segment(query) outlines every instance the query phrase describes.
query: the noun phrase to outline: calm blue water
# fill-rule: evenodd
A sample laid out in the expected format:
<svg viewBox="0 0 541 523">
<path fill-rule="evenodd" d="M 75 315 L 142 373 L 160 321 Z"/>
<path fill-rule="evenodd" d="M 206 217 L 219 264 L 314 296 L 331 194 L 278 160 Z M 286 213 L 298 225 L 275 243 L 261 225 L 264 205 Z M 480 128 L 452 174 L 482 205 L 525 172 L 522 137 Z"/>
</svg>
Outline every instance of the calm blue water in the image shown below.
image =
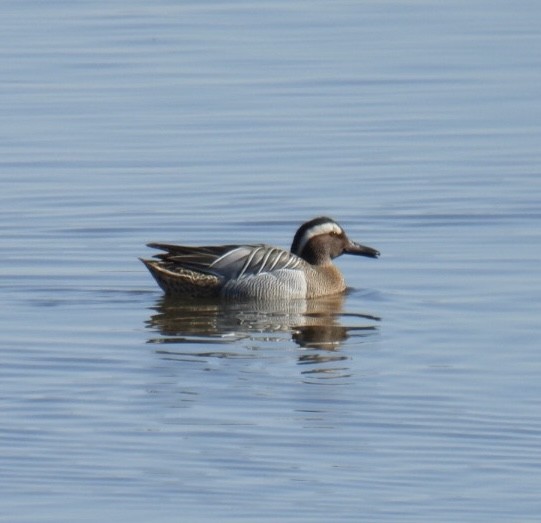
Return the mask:
<svg viewBox="0 0 541 523">
<path fill-rule="evenodd" d="M 438 521 L 527 522 L 541 519 L 541 354 L 539 350 L 541 274 L 541 96 L 541 5 L 537 2 L 319 2 L 119 2 L 4 2 L 2 8 L 0 151 L 0 294 L 3 298 L 0 319 L 0 520 L 8 522 L 209 521 Z M 352 289 L 343 299 L 288 307 L 220 306 L 166 300 L 137 257 L 150 255 L 146 241 L 194 243 L 265 242 L 287 247 L 299 223 L 321 214 L 333 215 L 356 240 L 380 249 L 381 260 L 342 257 L 337 261 Z"/>
</svg>

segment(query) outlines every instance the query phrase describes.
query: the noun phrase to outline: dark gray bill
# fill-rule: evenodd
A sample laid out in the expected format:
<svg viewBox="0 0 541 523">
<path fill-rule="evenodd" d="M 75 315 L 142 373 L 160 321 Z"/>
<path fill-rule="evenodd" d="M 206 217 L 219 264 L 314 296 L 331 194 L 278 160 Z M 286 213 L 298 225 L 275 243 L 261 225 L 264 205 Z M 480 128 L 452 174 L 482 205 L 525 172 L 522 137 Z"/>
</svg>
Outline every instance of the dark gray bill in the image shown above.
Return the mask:
<svg viewBox="0 0 541 523">
<path fill-rule="evenodd" d="M 359 244 L 354 242 L 350 242 L 350 244 L 344 249 L 344 253 L 362 256 L 376 258 L 380 256 L 380 252 L 377 250 L 370 247 Z"/>
</svg>

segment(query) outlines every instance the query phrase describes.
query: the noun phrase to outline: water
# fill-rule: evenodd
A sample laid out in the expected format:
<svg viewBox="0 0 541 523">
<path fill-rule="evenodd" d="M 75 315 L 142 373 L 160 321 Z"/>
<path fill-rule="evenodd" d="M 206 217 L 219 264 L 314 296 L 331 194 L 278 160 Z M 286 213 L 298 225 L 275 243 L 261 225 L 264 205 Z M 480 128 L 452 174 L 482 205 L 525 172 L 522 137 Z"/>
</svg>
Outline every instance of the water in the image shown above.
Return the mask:
<svg viewBox="0 0 541 523">
<path fill-rule="evenodd" d="M 8 522 L 187 521 L 538 521 L 541 515 L 541 397 L 539 348 L 541 137 L 539 4 L 474 1 L 470 2 L 222 2 L 6 2 L 2 5 L 0 178 L 1 313 L 0 516 Z M 149 255 L 148 240 L 194 243 L 266 242 L 287 247 L 298 224 L 321 213 L 335 216 L 354 239 L 382 250 L 381 260 L 342 257 L 337 261 L 352 289 L 343 299 L 273 308 L 231 307 L 166 300 L 136 257 Z"/>
</svg>

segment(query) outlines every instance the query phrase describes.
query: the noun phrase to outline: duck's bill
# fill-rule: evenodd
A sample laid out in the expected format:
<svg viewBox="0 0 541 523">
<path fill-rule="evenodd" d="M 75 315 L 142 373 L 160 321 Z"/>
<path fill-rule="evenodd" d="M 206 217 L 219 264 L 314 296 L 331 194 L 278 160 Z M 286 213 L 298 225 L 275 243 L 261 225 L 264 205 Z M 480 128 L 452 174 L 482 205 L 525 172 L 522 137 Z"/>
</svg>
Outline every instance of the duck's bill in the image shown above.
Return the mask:
<svg viewBox="0 0 541 523">
<path fill-rule="evenodd" d="M 348 254 L 363 256 L 367 257 L 376 258 L 380 256 L 380 252 L 373 248 L 359 244 L 354 242 L 350 242 L 350 244 L 345 248 L 344 252 Z"/>
</svg>

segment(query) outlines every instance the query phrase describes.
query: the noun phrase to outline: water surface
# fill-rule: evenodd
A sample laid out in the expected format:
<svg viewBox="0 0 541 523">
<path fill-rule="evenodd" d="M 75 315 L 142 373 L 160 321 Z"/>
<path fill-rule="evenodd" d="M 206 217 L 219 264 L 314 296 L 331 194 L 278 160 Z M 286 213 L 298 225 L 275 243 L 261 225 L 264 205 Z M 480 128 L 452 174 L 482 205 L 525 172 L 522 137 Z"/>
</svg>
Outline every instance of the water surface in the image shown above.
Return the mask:
<svg viewBox="0 0 541 523">
<path fill-rule="evenodd" d="M 1 335 L 0 514 L 9 522 L 188 521 L 538 521 L 541 513 L 541 447 L 539 322 L 540 268 L 541 134 L 539 5 L 535 2 L 383 2 L 119 2 L 102 5 L 92 2 L 6 2 L 3 8 L 0 84 L 3 100 L 0 152 Z M 265 242 L 287 247 L 301 222 L 323 213 L 337 218 L 352 238 L 382 251 L 378 261 L 345 256 L 337 261 L 352 289 L 340 299 L 263 307 L 166 300 L 137 257 L 150 255 L 147 241 L 198 243 Z"/>
</svg>

